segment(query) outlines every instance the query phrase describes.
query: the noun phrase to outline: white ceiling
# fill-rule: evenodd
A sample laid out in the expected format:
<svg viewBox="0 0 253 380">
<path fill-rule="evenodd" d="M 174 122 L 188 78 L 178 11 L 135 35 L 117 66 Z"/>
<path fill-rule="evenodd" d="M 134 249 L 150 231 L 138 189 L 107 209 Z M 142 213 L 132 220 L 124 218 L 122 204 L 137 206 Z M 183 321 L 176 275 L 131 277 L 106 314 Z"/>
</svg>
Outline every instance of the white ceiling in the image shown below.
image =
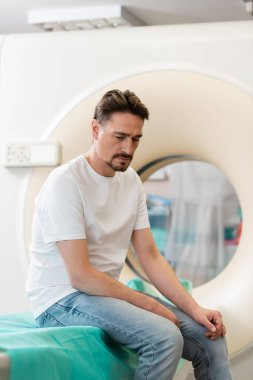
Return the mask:
<svg viewBox="0 0 253 380">
<path fill-rule="evenodd" d="M 27 23 L 28 10 L 47 9 L 53 9 L 81 7 L 99 5 L 116 4 L 120 4 L 126 7 L 126 9 L 142 21 L 143 25 L 155 25 L 176 24 L 229 21 L 253 20 L 252 14 L 246 11 L 245 3 L 252 4 L 251 0 L 118 0 L 29 0 L 0 0 L 0 34 L 25 33 L 37 32 L 40 31 L 37 27 Z"/>
</svg>

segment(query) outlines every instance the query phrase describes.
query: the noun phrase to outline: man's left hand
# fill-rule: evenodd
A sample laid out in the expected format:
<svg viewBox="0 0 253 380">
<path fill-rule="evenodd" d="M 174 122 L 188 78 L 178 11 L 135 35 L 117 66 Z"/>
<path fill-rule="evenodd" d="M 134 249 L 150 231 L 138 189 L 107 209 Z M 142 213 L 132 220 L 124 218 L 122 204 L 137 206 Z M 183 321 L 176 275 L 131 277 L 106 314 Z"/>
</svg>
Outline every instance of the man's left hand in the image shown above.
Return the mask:
<svg viewBox="0 0 253 380">
<path fill-rule="evenodd" d="M 226 333 L 226 328 L 222 320 L 222 316 L 220 312 L 216 310 L 211 310 L 203 308 L 200 307 L 194 314 L 194 320 L 200 324 L 206 327 L 208 331 L 204 334 L 212 340 L 214 340 L 219 337 L 219 336 L 224 337 Z"/>
</svg>

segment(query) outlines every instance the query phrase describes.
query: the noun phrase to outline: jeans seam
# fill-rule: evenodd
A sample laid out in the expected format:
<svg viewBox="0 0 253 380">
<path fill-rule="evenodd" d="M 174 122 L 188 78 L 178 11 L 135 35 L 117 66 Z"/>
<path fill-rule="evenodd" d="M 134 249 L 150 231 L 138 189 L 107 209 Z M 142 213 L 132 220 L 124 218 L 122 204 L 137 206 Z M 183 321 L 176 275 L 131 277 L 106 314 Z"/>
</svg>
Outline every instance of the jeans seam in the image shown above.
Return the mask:
<svg viewBox="0 0 253 380">
<path fill-rule="evenodd" d="M 203 345 L 201 343 L 190 336 L 186 334 L 183 335 L 183 336 L 191 341 L 199 347 L 204 354 L 204 359 L 206 363 L 206 367 L 208 368 L 208 379 L 205 380 L 212 380 L 210 368 L 211 368 L 207 353 L 206 352 Z"/>
<path fill-rule="evenodd" d="M 47 316 L 48 315 L 60 325 L 63 327 L 65 327 L 65 325 L 64 325 L 59 321 L 51 314 L 47 311 L 45 312 Z"/>
<path fill-rule="evenodd" d="M 134 337 L 139 340 L 139 341 L 144 342 L 149 345 L 152 349 L 152 359 L 153 360 L 149 361 L 149 366 L 147 370 L 146 380 L 148 377 L 151 365 L 151 361 L 155 360 L 154 359 L 154 352 L 156 351 L 153 345 L 147 341 L 141 338 L 140 338 L 135 334 L 130 333 L 122 329 L 100 319 L 78 310 L 77 308 L 73 308 L 69 306 L 63 305 L 58 302 L 54 305 L 58 305 L 66 309 L 72 310 L 73 313 L 78 313 L 85 316 L 87 318 L 92 319 L 90 320 L 95 320 L 104 325 L 106 325 L 112 327 L 114 330 L 119 331 L 124 334 L 130 336 Z M 54 319 L 63 326 L 66 326 L 61 323 L 55 318 Z"/>
</svg>

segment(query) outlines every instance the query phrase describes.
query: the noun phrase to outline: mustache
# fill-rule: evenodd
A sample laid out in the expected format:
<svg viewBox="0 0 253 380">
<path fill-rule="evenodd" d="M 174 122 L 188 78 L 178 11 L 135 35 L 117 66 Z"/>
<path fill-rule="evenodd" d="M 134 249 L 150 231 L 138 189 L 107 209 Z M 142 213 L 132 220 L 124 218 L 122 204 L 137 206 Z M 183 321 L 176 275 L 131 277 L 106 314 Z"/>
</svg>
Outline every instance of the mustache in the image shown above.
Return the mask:
<svg viewBox="0 0 253 380">
<path fill-rule="evenodd" d="M 113 155 L 113 158 L 125 158 L 131 160 L 132 160 L 133 157 L 134 156 L 123 153 L 120 153 L 122 154 L 117 154 Z"/>
</svg>

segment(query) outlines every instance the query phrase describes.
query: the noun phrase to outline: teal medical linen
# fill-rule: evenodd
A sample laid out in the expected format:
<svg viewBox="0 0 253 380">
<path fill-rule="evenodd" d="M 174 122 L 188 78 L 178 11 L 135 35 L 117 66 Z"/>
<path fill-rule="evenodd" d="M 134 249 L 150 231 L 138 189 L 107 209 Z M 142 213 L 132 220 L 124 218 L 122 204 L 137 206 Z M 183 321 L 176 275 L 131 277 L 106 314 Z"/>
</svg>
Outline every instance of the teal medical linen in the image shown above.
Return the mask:
<svg viewBox="0 0 253 380">
<path fill-rule="evenodd" d="M 11 362 L 10 380 L 103 380 L 127 380 L 133 379 L 134 373 L 137 361 L 137 356 L 131 351 L 114 342 L 100 329 L 93 327 L 75 327 L 53 328 L 37 328 L 30 312 L 20 314 L 0 316 L 0 350 L 7 352 Z"/>
<path fill-rule="evenodd" d="M 145 281 L 144 281 L 139 278 L 136 278 L 131 280 L 127 282 L 128 287 L 129 287 L 135 290 L 149 294 L 153 296 L 159 297 L 162 300 L 169 302 L 165 297 L 160 294 L 151 286 Z M 192 285 L 191 281 L 183 279 L 180 279 L 180 282 L 183 287 L 187 290 L 187 292 L 191 294 L 192 292 Z"/>
<path fill-rule="evenodd" d="M 10 359 L 10 380 L 133 380 L 134 374 L 137 363 L 137 355 L 132 351 L 116 343 L 105 333 L 101 329 L 93 327 L 87 327 L 37 328 L 31 312 L 25 312 L 23 313 L 0 316 L 0 351 L 7 353 Z M 129 281 L 128 286 L 134 289 L 152 294 L 153 292 L 149 285 L 138 279 Z"/>
</svg>

